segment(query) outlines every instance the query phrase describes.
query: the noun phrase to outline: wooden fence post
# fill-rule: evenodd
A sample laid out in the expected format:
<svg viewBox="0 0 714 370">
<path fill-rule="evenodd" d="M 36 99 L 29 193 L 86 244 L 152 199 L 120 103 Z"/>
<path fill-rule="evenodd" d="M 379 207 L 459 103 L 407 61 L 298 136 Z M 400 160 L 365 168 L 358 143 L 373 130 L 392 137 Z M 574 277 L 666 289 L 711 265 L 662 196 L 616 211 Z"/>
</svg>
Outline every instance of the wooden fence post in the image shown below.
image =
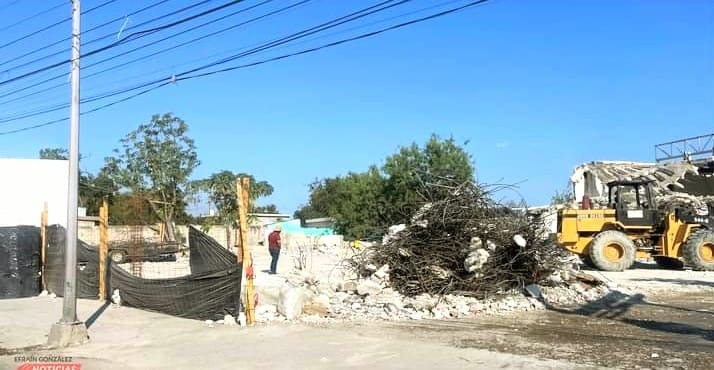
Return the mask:
<svg viewBox="0 0 714 370">
<path fill-rule="evenodd" d="M 239 211 L 239 225 L 242 255 L 243 271 L 245 271 L 246 285 L 246 308 L 246 320 L 248 325 L 253 325 L 255 322 L 255 306 L 253 279 L 254 277 L 253 263 L 248 242 L 248 222 L 249 194 L 250 178 L 242 178 L 237 180 L 236 186 Z"/>
<path fill-rule="evenodd" d="M 107 299 L 106 284 L 107 284 L 106 279 L 107 273 L 106 269 L 107 265 L 108 243 L 108 219 L 109 215 L 108 210 L 108 203 L 105 197 L 100 208 L 99 216 L 100 220 L 99 227 L 100 225 L 99 252 L 99 300 L 103 301 Z"/>
</svg>

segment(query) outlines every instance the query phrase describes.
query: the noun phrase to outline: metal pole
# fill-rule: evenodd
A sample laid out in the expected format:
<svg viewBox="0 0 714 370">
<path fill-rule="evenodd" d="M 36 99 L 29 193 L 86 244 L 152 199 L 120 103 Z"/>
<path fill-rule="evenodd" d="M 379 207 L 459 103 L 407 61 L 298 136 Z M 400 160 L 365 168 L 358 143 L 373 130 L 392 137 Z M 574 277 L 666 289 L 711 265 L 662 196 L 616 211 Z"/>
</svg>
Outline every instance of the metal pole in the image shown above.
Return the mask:
<svg viewBox="0 0 714 370">
<path fill-rule="evenodd" d="M 62 323 L 77 323 L 76 304 L 77 238 L 77 228 L 79 160 L 79 113 L 80 93 L 79 89 L 80 67 L 80 0 L 72 0 L 72 43 L 71 76 L 71 101 L 70 124 L 69 169 L 69 178 L 65 259 L 65 278 Z"/>
<path fill-rule="evenodd" d="M 72 0 L 72 49 L 71 72 L 71 110 L 70 121 L 69 174 L 68 199 L 65 250 L 65 278 L 62 316 L 58 323 L 53 325 L 48 336 L 48 346 L 53 347 L 64 347 L 81 344 L 87 342 L 89 338 L 85 324 L 77 319 L 76 282 L 77 260 L 77 225 L 79 162 L 79 99 L 80 21 L 80 0 Z"/>
</svg>

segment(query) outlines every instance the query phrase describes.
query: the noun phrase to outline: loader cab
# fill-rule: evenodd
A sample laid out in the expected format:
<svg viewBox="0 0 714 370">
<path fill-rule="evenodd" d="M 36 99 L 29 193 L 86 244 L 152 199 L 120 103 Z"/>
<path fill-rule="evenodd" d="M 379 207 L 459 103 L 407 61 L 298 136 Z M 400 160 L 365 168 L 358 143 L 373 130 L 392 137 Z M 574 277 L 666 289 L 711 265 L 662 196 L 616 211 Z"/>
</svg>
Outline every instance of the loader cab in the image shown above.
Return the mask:
<svg viewBox="0 0 714 370">
<path fill-rule="evenodd" d="M 660 223 L 661 217 L 655 204 L 652 192 L 652 181 L 614 181 L 607 184 L 609 189 L 608 200 L 609 207 L 616 210 L 616 219 L 626 227 L 652 227 Z"/>
</svg>

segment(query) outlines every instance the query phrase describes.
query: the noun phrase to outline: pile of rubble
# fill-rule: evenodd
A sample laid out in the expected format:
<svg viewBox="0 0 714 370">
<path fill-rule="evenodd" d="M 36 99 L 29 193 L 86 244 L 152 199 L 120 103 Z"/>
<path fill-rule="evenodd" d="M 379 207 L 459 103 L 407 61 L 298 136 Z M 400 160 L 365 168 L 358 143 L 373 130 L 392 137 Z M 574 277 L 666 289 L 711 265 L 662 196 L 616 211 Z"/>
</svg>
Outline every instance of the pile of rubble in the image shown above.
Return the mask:
<svg viewBox="0 0 714 370">
<path fill-rule="evenodd" d="M 532 284 L 521 290 L 516 289 L 483 299 L 453 294 L 440 295 L 424 294 L 413 296 L 404 296 L 391 287 L 389 266 L 385 265 L 376 269 L 368 276 L 361 279 L 344 281 L 330 286 L 318 280 L 311 274 L 295 274 L 290 276 L 281 290 L 278 305 L 261 304 L 257 307 L 256 316 L 259 322 L 267 322 L 299 320 L 303 322 L 318 323 L 336 321 L 407 320 L 465 318 L 486 314 L 495 314 L 545 309 L 549 305 L 563 305 L 580 304 L 596 300 L 608 293 L 608 289 L 602 282 L 591 276 L 571 269 L 555 272 L 543 281 L 543 285 Z"/>
<path fill-rule="evenodd" d="M 292 320 L 319 322 L 334 320 L 407 320 L 460 318 L 483 314 L 542 309 L 549 305 L 575 304 L 595 300 L 607 293 L 607 288 L 597 279 L 572 269 L 572 257 L 547 239 L 534 221 L 524 214 L 514 212 L 492 201 L 490 192 L 472 182 L 456 184 L 446 179 L 436 184 L 424 184 L 425 200 L 408 224 L 392 226 L 381 244 L 365 249 L 349 258 L 351 270 L 341 271 L 338 281 L 331 280 L 333 275 L 322 276 L 299 271 L 287 277 L 277 305 L 261 305 L 256 309 L 259 321 Z"/>
<path fill-rule="evenodd" d="M 599 161 L 586 163 L 576 167 L 572 174 L 571 179 L 575 192 L 574 196 L 576 201 L 580 201 L 584 195 L 588 195 L 595 206 L 607 207 L 608 195 L 607 184 L 612 181 L 619 180 L 644 180 L 652 182 L 654 195 L 658 208 L 669 210 L 684 205 L 692 205 L 696 208 L 704 209 L 709 205 L 714 205 L 714 198 L 710 194 L 714 194 L 714 177 L 710 166 L 701 167 L 688 162 L 647 163 L 616 161 Z"/>
<path fill-rule="evenodd" d="M 391 286 L 405 296 L 414 296 L 422 294 L 441 295 L 452 294 L 485 298 L 496 295 L 534 283 L 538 283 L 567 264 L 569 255 L 549 240 L 536 220 L 530 219 L 527 214 L 513 211 L 492 200 L 492 193 L 483 186 L 472 182 L 458 183 L 445 179 L 436 183 L 424 184 L 421 193 L 425 195 L 425 202 L 412 217 L 409 224 L 393 226 L 381 245 L 371 250 L 355 267 L 361 274 L 370 266 L 390 265 Z"/>
</svg>

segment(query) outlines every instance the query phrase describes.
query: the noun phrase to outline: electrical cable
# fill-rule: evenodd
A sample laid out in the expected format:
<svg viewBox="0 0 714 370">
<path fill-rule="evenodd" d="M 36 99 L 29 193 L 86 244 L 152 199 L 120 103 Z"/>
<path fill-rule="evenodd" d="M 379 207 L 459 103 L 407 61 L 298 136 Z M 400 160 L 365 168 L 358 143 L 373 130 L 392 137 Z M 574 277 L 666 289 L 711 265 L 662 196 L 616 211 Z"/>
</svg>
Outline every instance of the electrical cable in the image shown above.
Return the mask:
<svg viewBox="0 0 714 370">
<path fill-rule="evenodd" d="M 202 40 L 211 37 L 227 32 L 245 25 L 283 12 L 305 4 L 313 0 L 302 0 L 290 5 L 230 26 L 186 41 L 134 59 L 85 75 L 84 78 L 88 78 L 114 70 L 126 67 L 128 65 L 145 60 L 152 57 Z M 265 4 L 274 0 L 264 0 L 263 2 L 194 27 L 167 37 L 128 51 L 124 52 L 119 55 L 106 58 L 83 68 L 85 69 L 92 67 L 142 49 L 142 48 L 159 43 L 201 27 L 212 24 L 216 21 L 232 16 Z M 61 78 L 66 75 L 62 73 L 16 90 L 4 94 L 0 94 L 0 98 L 7 97 Z M 65 83 L 59 83 L 40 90 L 37 90 L 6 101 L 0 102 L 0 104 L 5 104 L 57 88 L 65 86 Z"/>
<path fill-rule="evenodd" d="M 1 7 L 0 6 L 0 10 L 4 10 L 12 6 L 20 1 L 21 0 L 13 0 Z"/>
<path fill-rule="evenodd" d="M 94 97 L 92 101 L 121 94 L 144 87 L 151 86 L 143 90 L 115 101 L 102 105 L 81 113 L 83 115 L 95 112 L 140 96 L 162 87 L 179 81 L 205 77 L 238 69 L 245 68 L 280 60 L 295 56 L 314 52 L 339 45 L 375 36 L 387 32 L 429 20 L 445 16 L 478 5 L 485 4 L 488 0 L 477 0 L 458 7 L 447 10 L 427 16 L 415 19 L 356 36 L 329 43 L 297 52 L 282 55 L 255 62 L 225 68 L 190 76 L 184 75 L 198 71 L 195 69 L 172 76 L 168 79 L 158 79 L 127 90 L 122 90 L 106 94 L 101 97 Z M 0 135 L 6 135 L 35 129 L 68 120 L 69 118 L 65 117 L 35 125 L 29 126 L 8 131 L 0 132 Z M 221 64 L 220 62 L 211 66 Z"/>
<path fill-rule="evenodd" d="M 0 44 L 0 49 L 4 48 L 43 32 L 71 20 L 71 16 L 62 20 L 43 27 L 35 31 L 8 42 L 4 44 Z M 109 0 L 105 2 L 87 10 L 81 13 L 82 15 L 91 13 L 93 11 L 116 2 L 117 0 Z"/>
<path fill-rule="evenodd" d="M 33 15 L 29 16 L 9 25 L 2 28 L 0 28 L 0 32 L 3 32 L 11 28 L 23 23 L 27 21 L 48 13 L 52 11 L 60 8 L 66 6 L 66 3 L 63 1 L 62 3 L 46 9 L 39 12 Z"/>
<path fill-rule="evenodd" d="M 166 18 L 207 3 L 213 0 L 204 0 L 187 6 L 186 6 L 173 12 L 156 17 L 128 29 L 130 30 L 137 28 Z M 40 57 L 16 66 L 11 67 L 0 72 L 1 73 L 8 73 L 14 69 L 19 69 L 58 55 L 64 54 L 66 51 L 60 51 Z M 123 42 L 125 42 L 136 35 L 145 32 L 143 31 L 137 31 L 116 41 L 111 44 L 95 50 L 89 53 L 80 56 L 83 57 L 114 47 L 118 46 Z M 49 66 L 38 69 L 12 79 L 13 81 L 37 74 L 44 71 L 72 62 L 69 58 Z M 110 33 L 98 38 L 86 42 L 81 45 L 85 46 L 112 37 L 116 36 L 116 33 Z M 4 81 L 0 81 L 0 85 L 11 82 L 12 81 L 6 80 Z M 244 0 L 235 0 L 230 3 L 240 2 Z"/>
<path fill-rule="evenodd" d="M 109 25 L 120 20 L 125 19 L 138 14 L 167 2 L 171 0 L 161 0 L 131 13 L 118 17 L 89 29 L 82 32 L 85 35 L 91 32 Z M 6 61 L 0 63 L 0 66 L 10 63 L 44 50 L 50 47 L 58 45 L 64 42 L 67 42 L 71 40 L 71 36 L 64 38 L 30 51 Z M 46 55 L 33 61 L 26 63 L 31 64 L 35 61 L 43 60 L 50 57 L 65 53 L 64 49 L 63 51 L 54 54 Z M 10 70 L 6 70 L 2 72 L 7 72 Z"/>
<path fill-rule="evenodd" d="M 207 69 L 216 65 L 223 64 L 241 57 L 257 53 L 265 50 L 273 45 L 279 45 L 331 28 L 344 24 L 393 7 L 411 1 L 409 0 L 403 0 L 396 2 L 393 0 L 388 0 L 377 4 L 310 28 L 281 38 L 267 43 L 260 47 L 247 52 L 241 53 L 235 56 L 194 69 L 190 70 L 179 75 L 179 76 L 191 73 L 197 70 Z M 28 112 L 22 113 L 0 120 L 0 123 L 4 123 L 48 113 L 66 108 L 68 104 L 60 104 L 37 111 Z"/>
</svg>

